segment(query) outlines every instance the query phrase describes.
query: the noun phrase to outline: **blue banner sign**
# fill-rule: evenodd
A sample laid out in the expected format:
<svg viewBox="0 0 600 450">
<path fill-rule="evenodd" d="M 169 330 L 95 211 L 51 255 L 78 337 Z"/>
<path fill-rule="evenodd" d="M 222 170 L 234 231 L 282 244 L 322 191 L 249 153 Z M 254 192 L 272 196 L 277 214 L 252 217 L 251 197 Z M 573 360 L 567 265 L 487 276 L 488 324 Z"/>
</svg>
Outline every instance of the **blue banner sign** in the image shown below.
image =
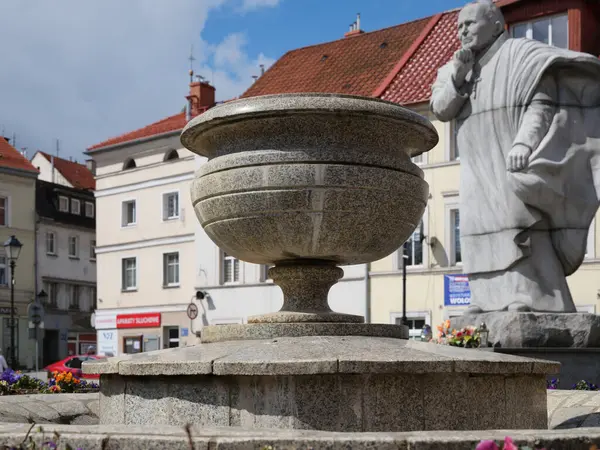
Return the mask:
<svg viewBox="0 0 600 450">
<path fill-rule="evenodd" d="M 444 275 L 444 306 L 468 306 L 471 302 L 471 296 L 468 278 L 466 275 Z"/>
</svg>

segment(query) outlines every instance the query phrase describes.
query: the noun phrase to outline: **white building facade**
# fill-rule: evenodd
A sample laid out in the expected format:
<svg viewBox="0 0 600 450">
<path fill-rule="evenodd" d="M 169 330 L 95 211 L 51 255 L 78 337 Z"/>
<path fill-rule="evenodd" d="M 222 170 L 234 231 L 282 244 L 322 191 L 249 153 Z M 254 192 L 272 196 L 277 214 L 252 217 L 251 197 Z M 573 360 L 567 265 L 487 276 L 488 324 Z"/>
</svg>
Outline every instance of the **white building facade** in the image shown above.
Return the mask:
<svg viewBox="0 0 600 450">
<path fill-rule="evenodd" d="M 177 131 L 141 142 L 132 142 L 104 147 L 90 151 L 96 170 L 96 177 L 98 302 L 94 317 L 99 354 L 112 354 L 133 353 L 196 343 L 185 309 L 195 294 L 194 239 L 195 221 L 189 193 L 193 172 L 193 155 L 180 147 Z"/>
</svg>

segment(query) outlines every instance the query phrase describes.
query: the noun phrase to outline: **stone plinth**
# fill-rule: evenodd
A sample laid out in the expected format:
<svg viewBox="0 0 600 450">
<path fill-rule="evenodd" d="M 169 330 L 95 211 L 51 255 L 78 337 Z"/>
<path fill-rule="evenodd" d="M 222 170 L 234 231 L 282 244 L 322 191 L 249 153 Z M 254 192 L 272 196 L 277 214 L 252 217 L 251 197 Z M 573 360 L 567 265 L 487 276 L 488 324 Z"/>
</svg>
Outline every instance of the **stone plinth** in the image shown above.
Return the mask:
<svg viewBox="0 0 600 450">
<path fill-rule="evenodd" d="M 600 348 L 600 316 L 586 313 L 532 313 L 510 312 L 492 312 L 480 314 L 459 316 L 450 320 L 453 328 L 460 328 L 471 325 L 478 326 L 483 322 L 487 325 L 489 332 L 489 342 L 491 347 L 514 348 Z"/>
<path fill-rule="evenodd" d="M 267 428 L 365 432 L 372 431 L 458 430 L 547 428 L 546 374 L 559 370 L 556 363 L 392 338 L 347 336 L 307 337 L 221 342 L 108 359 L 84 364 L 85 373 L 101 373 L 100 421 L 104 424 L 177 425 L 189 423 L 204 426 L 238 426 L 248 428 Z M 454 414 L 449 410 L 469 413 Z"/>
</svg>

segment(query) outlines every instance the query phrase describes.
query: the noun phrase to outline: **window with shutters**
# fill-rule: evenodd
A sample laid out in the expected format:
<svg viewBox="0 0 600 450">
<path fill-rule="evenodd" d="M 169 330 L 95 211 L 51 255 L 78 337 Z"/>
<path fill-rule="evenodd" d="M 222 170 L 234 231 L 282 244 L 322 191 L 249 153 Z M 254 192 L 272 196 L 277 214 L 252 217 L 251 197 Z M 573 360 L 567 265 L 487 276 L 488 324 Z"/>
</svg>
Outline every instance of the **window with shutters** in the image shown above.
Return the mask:
<svg viewBox="0 0 600 450">
<path fill-rule="evenodd" d="M 223 255 L 222 262 L 223 274 L 222 278 L 224 283 L 232 283 L 239 282 L 240 278 L 240 261 L 236 258 L 224 252 L 221 254 Z"/>
</svg>

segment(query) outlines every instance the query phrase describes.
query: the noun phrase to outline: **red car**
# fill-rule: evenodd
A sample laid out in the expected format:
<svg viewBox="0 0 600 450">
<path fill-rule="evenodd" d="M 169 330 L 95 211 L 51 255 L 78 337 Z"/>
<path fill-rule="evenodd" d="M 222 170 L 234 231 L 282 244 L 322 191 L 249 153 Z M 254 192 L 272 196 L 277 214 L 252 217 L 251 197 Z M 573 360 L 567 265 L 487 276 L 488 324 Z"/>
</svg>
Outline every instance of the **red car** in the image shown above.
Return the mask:
<svg viewBox="0 0 600 450">
<path fill-rule="evenodd" d="M 99 375 L 82 374 L 82 363 L 89 360 L 99 359 L 99 357 L 95 355 L 72 355 L 62 360 L 49 365 L 43 369 L 48 372 L 49 379 L 54 371 L 63 372 L 71 372 L 76 378 L 99 379 Z"/>
</svg>

